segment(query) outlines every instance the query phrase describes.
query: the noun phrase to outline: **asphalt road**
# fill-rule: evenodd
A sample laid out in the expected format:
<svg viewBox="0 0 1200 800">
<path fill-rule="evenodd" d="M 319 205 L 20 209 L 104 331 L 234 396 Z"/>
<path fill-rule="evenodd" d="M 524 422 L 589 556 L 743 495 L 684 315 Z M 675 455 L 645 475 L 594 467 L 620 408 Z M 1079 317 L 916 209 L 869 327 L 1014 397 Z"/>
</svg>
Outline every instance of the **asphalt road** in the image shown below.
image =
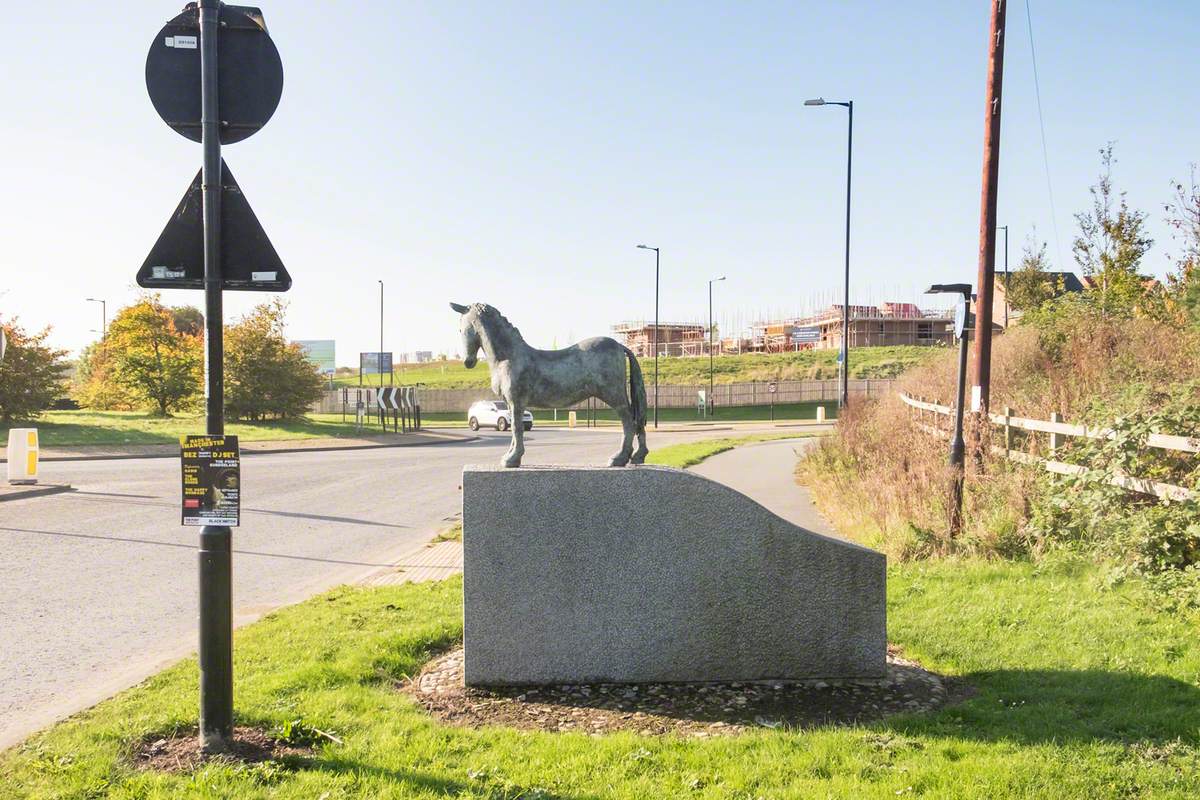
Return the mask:
<svg viewBox="0 0 1200 800">
<path fill-rule="evenodd" d="M 45 463 L 44 479 L 71 482 L 76 492 L 0 503 L 0 749 L 16 743 L 32 732 L 108 696 L 194 650 L 196 615 L 196 530 L 179 526 L 179 466 L 173 458 Z M 461 509 L 460 476 L 463 465 L 497 460 L 508 445 L 509 435 L 482 431 L 479 441 L 426 447 L 309 453 L 258 454 L 243 458 L 243 524 L 234 533 L 234 623 L 246 623 L 277 607 L 378 570 L 417 548 Z M 527 435 L 526 463 L 601 463 L 619 444 L 617 430 L 536 430 Z M 651 446 L 722 434 L 699 432 L 651 436 Z"/>
</svg>

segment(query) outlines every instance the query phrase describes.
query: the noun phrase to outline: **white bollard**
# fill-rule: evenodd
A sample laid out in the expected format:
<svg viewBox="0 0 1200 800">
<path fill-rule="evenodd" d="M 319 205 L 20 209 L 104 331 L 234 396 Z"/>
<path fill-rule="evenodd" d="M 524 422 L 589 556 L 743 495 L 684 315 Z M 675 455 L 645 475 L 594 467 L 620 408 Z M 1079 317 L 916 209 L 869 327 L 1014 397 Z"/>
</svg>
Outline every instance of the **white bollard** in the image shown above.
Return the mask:
<svg viewBox="0 0 1200 800">
<path fill-rule="evenodd" d="M 818 405 L 816 412 L 816 420 L 818 423 L 822 423 L 826 421 L 826 416 L 825 407 L 822 405 Z"/>
<path fill-rule="evenodd" d="M 10 484 L 37 484 L 39 446 L 37 428 L 14 428 L 9 431 L 7 450 L 7 477 Z"/>
<path fill-rule="evenodd" d="M 568 418 L 568 427 L 572 429 L 576 427 L 577 423 L 577 412 L 573 410 L 569 411 Z"/>
</svg>

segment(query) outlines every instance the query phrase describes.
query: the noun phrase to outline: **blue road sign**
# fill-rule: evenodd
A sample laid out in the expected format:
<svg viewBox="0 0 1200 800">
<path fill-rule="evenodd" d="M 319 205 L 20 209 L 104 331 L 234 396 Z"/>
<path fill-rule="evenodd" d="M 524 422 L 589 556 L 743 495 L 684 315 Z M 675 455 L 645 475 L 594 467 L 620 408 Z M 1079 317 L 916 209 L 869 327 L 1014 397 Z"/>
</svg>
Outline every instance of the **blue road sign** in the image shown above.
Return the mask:
<svg viewBox="0 0 1200 800">
<path fill-rule="evenodd" d="M 392 367 L 393 361 L 391 352 L 364 352 L 360 354 L 360 369 L 364 375 L 373 374 L 388 374 L 392 372 Z"/>
</svg>

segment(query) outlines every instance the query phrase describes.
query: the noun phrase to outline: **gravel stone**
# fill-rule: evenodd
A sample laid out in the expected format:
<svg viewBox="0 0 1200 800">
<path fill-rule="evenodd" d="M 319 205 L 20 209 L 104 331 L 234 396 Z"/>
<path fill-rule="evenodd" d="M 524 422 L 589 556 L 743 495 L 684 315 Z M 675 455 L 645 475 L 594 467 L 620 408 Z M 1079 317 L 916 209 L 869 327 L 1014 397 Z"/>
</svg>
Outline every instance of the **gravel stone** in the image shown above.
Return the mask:
<svg viewBox="0 0 1200 800">
<path fill-rule="evenodd" d="M 889 648 L 885 679 L 871 682 L 807 681 L 756 683 L 661 683 L 637 685 L 595 684 L 558 684 L 535 687 L 469 687 L 464 684 L 463 649 L 459 647 L 431 661 L 404 689 L 430 714 L 445 723 L 466 727 L 500 726 L 524 730 L 609 732 L 621 730 L 650 735 L 677 734 L 696 737 L 739 734 L 750 730 L 802 728 L 830 724 L 860 724 L 898 713 L 926 713 L 969 696 L 972 690 L 928 671 Z"/>
</svg>

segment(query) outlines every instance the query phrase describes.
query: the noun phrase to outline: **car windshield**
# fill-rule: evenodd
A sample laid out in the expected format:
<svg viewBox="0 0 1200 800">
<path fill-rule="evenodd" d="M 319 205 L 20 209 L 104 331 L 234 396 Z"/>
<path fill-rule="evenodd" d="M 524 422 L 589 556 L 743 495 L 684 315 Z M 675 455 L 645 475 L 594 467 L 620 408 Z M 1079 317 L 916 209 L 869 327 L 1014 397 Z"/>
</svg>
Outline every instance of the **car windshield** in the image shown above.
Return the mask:
<svg viewBox="0 0 1200 800">
<path fill-rule="evenodd" d="M 495 410 L 507 410 L 507 406 L 506 402 L 499 401 L 494 404 Z"/>
</svg>

